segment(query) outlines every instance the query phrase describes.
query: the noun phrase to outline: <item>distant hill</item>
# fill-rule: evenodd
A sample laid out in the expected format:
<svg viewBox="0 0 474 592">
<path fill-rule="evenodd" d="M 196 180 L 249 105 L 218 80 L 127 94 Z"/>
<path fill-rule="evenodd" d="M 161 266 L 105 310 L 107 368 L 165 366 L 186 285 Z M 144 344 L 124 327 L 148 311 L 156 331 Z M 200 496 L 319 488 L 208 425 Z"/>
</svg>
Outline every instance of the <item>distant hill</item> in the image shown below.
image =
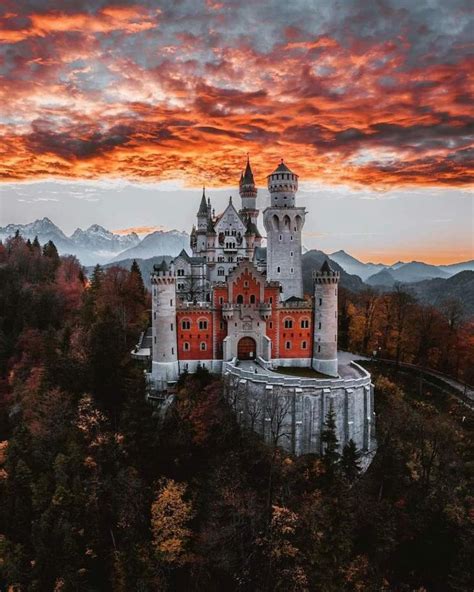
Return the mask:
<svg viewBox="0 0 474 592">
<path fill-rule="evenodd" d="M 391 287 L 396 283 L 396 281 L 391 270 L 386 268 L 371 276 L 366 280 L 366 283 L 371 286 L 376 286 Z"/>
<path fill-rule="evenodd" d="M 343 270 L 352 275 L 358 275 L 364 282 L 367 278 L 381 270 L 385 267 L 383 264 L 364 263 L 342 250 L 341 250 L 328 255 L 330 259 L 340 265 Z"/>
<path fill-rule="evenodd" d="M 165 255 L 176 256 L 180 253 L 182 249 L 189 249 L 189 234 L 175 230 L 169 231 L 156 231 L 146 236 L 139 244 L 124 251 L 115 257 L 114 261 L 120 261 L 127 258 L 144 259 L 148 259 L 160 255 Z"/>
<path fill-rule="evenodd" d="M 364 288 L 364 284 L 359 276 L 349 274 L 336 262 L 329 258 L 324 252 L 317 250 L 311 250 L 303 254 L 302 258 L 303 276 L 303 284 L 304 292 L 308 294 L 313 294 L 313 279 L 312 277 L 313 271 L 319 271 L 325 260 L 329 259 L 331 267 L 336 271 L 340 271 L 340 283 L 343 287 L 352 291 L 359 291 Z"/>
<path fill-rule="evenodd" d="M 422 302 L 431 304 L 438 307 L 442 306 L 445 301 L 454 299 L 460 301 L 467 316 L 474 317 L 474 271 L 466 270 L 446 279 L 442 278 L 437 278 L 410 284 L 408 289 Z"/>
<path fill-rule="evenodd" d="M 371 276 L 366 279 L 366 283 L 372 286 L 391 286 L 397 283 L 410 283 L 422 281 L 427 279 L 440 278 L 448 278 L 449 274 L 434 265 L 430 265 L 420 262 L 413 262 L 399 265 L 396 269 L 388 267 Z"/>
<path fill-rule="evenodd" d="M 439 270 L 440 269 L 451 275 L 456 274 L 462 271 L 474 271 L 474 260 L 470 260 L 464 262 L 456 263 L 448 265 L 439 266 Z"/>
</svg>

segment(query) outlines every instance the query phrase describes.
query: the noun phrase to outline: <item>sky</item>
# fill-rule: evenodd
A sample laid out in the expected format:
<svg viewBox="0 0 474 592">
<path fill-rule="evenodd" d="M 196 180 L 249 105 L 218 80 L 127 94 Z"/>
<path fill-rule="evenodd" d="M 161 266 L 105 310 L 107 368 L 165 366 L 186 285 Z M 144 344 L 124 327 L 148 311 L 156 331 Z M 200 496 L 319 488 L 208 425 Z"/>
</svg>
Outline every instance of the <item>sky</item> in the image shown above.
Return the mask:
<svg viewBox="0 0 474 592">
<path fill-rule="evenodd" d="M 219 211 L 231 193 L 238 202 L 237 182 L 248 152 L 257 179 L 261 209 L 269 201 L 264 180 L 282 158 L 300 177 L 299 203 L 309 208 L 303 244 L 329 252 L 343 249 L 363 259 L 390 262 L 399 259 L 445 263 L 473 258 L 474 213 L 473 184 L 473 15 L 467 0 L 362 0 L 224 1 L 30 0 L 2 0 L 0 14 L 0 225 L 48 216 L 68 233 L 97 222 L 113 230 L 149 227 L 190 229 L 204 183 Z"/>
</svg>

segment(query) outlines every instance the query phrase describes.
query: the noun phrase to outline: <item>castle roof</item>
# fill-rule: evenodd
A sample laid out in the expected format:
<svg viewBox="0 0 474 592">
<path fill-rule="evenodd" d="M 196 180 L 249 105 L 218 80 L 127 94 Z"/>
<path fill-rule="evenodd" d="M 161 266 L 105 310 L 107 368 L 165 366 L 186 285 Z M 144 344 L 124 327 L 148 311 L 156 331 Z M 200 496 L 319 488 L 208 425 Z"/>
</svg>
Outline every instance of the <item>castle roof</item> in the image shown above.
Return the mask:
<svg viewBox="0 0 474 592">
<path fill-rule="evenodd" d="M 243 177 L 241 175 L 241 183 L 243 184 L 250 185 L 254 185 L 255 183 L 252 170 L 250 165 L 249 158 L 248 156 L 247 158 L 247 162 L 245 170 Z"/>
<path fill-rule="evenodd" d="M 209 218 L 207 226 L 207 233 L 210 234 L 216 234 L 216 233 L 213 220 L 211 219 L 213 218 Z"/>
<path fill-rule="evenodd" d="M 205 192 L 205 188 L 203 186 L 203 192 L 198 212 L 198 216 L 202 215 L 203 216 L 207 216 L 208 214 L 208 206 L 206 200 Z"/>
<path fill-rule="evenodd" d="M 255 223 L 254 224 L 250 218 L 249 217 L 247 224 L 247 226 L 245 234 L 248 235 L 254 235 L 258 238 L 262 237 L 261 236 L 257 227 Z"/>
<path fill-rule="evenodd" d="M 287 166 L 284 162 L 282 158 L 281 161 L 277 168 L 269 175 L 267 176 L 270 176 L 277 173 L 289 173 L 294 174 Z"/>
<path fill-rule="evenodd" d="M 322 265 L 321 270 L 321 272 L 330 273 L 328 272 L 333 272 L 333 270 L 330 265 L 328 259 L 325 259 L 325 260 Z"/>
<path fill-rule="evenodd" d="M 165 260 L 166 259 L 163 259 L 160 264 L 155 264 L 153 268 L 154 268 L 154 271 L 161 271 L 165 272 L 169 270 L 169 268 Z"/>
</svg>

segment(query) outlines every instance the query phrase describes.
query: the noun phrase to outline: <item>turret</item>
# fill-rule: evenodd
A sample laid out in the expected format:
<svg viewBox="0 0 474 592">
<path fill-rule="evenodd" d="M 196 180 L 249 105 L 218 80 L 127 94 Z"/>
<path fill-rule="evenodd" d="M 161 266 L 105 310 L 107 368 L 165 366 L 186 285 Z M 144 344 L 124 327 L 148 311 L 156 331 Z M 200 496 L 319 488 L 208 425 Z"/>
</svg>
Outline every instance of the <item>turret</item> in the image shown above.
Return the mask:
<svg viewBox="0 0 474 592">
<path fill-rule="evenodd" d="M 257 190 L 248 156 L 245 171 L 245 172 L 241 174 L 239 185 L 239 191 L 242 202 L 242 208 L 240 212 L 242 216 L 250 218 L 255 225 L 258 217 L 257 200 Z"/>
<path fill-rule="evenodd" d="M 174 272 L 169 269 L 164 259 L 160 266 L 155 266 L 151 275 L 152 295 L 152 378 L 157 390 L 162 391 L 166 390 L 169 384 L 177 382 L 179 375 L 179 367 L 177 349 L 176 318 L 176 278 Z"/>
<path fill-rule="evenodd" d="M 271 201 L 270 207 L 264 210 L 264 225 L 267 232 L 267 277 L 269 281 L 278 281 L 282 288 L 282 301 L 294 296 L 303 299 L 301 234 L 305 219 L 305 208 L 295 206 L 295 196 L 298 186 L 298 176 L 294 173 L 281 161 L 280 165 L 267 178 Z"/>
<path fill-rule="evenodd" d="M 340 274 L 332 269 L 327 260 L 323 264 L 321 270 L 313 274 L 314 284 L 314 330 L 312 367 L 317 371 L 334 377 L 338 377 L 337 340 L 338 312 L 338 286 Z"/>
</svg>

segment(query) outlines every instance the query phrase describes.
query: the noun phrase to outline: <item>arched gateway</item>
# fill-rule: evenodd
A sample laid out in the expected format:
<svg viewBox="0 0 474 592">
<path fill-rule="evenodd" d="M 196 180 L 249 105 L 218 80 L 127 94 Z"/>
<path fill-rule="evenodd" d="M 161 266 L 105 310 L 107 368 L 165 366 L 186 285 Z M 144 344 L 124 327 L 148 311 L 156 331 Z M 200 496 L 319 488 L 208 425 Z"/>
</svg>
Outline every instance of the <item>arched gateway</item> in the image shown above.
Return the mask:
<svg viewBox="0 0 474 592">
<path fill-rule="evenodd" d="M 253 338 L 249 337 L 242 337 L 238 343 L 238 360 L 255 360 L 256 356 L 256 342 Z"/>
</svg>

